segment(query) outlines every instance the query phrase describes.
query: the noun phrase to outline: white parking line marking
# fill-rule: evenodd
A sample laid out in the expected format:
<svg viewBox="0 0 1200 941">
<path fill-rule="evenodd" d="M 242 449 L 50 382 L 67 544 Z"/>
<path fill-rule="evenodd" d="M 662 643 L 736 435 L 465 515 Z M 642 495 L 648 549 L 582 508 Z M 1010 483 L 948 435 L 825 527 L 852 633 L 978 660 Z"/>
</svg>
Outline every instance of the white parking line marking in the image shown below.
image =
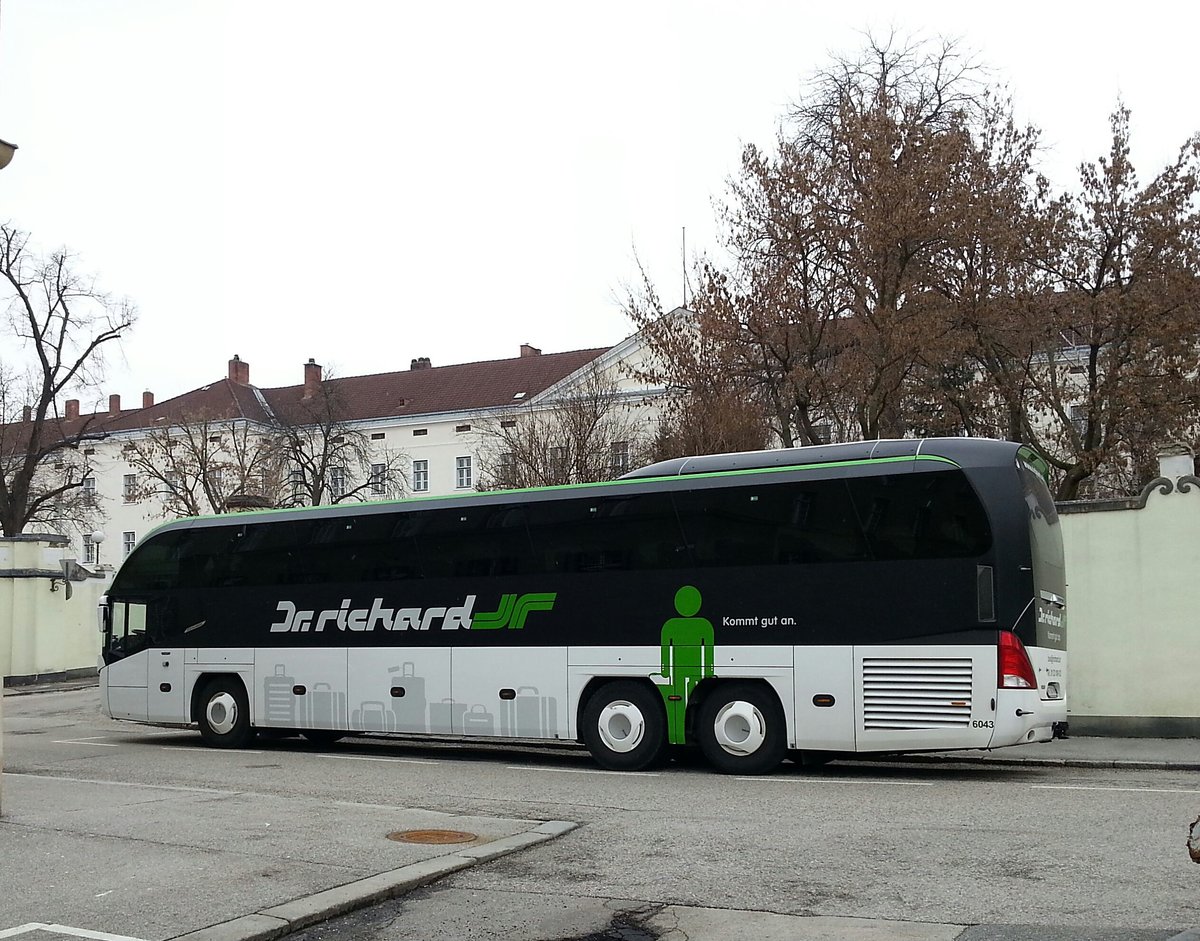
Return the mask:
<svg viewBox="0 0 1200 941">
<path fill-rule="evenodd" d="M 642 778 L 660 776 L 657 772 L 618 771 L 595 769 L 582 769 L 556 768 L 529 766 L 507 766 L 507 770 L 542 771 L 557 773 L 591 774 L 612 775 L 630 775 Z"/>
<path fill-rule="evenodd" d="M 1163 793 L 1192 794 L 1200 794 L 1200 790 L 1194 789 L 1175 789 L 1153 788 L 1086 786 L 1078 785 L 1031 785 L 1031 788 L 1042 789 L 1082 790 L 1095 791 L 1132 792 Z"/>
<path fill-rule="evenodd" d="M 236 754 L 259 755 L 264 754 L 264 751 L 254 750 L 230 749 L 202 747 L 176 746 L 164 745 L 161 748 L 172 751 L 183 751 L 216 754 Z"/>
<path fill-rule="evenodd" d="M 141 939 L 55 924 L 35 923 L 30 923 L 8 929 L 0 930 L 0 939 L 8 938 L 32 931 L 43 931 L 83 938 L 93 941 L 141 941 Z"/>
<path fill-rule="evenodd" d="M 197 787 L 177 786 L 153 784 L 142 784 L 134 782 L 104 780 L 100 779 L 86 779 L 64 776 L 34 774 L 29 773 L 4 771 L 5 777 L 39 779 L 51 781 L 60 781 L 150 789 L 225 795 L 233 796 L 242 793 L 238 791 Z"/>
<path fill-rule="evenodd" d="M 836 779 L 818 778 L 808 778 L 802 779 L 781 777 L 759 776 L 736 776 L 734 780 L 744 781 L 785 783 L 801 785 L 806 784 L 830 784 L 835 785 L 848 784 L 912 786 L 923 787 L 933 787 L 935 782 L 893 781 L 889 780 L 840 778 Z"/>
<path fill-rule="evenodd" d="M 318 754 L 316 757 L 347 760 L 405 763 L 424 764 L 429 765 L 438 764 L 441 762 L 430 760 L 381 757 L 347 755 L 329 754 Z"/>
<path fill-rule="evenodd" d="M 57 744 L 79 745 L 103 747 L 120 747 L 119 744 L 105 743 L 96 741 L 78 740 L 52 740 L 52 743 Z"/>
</svg>

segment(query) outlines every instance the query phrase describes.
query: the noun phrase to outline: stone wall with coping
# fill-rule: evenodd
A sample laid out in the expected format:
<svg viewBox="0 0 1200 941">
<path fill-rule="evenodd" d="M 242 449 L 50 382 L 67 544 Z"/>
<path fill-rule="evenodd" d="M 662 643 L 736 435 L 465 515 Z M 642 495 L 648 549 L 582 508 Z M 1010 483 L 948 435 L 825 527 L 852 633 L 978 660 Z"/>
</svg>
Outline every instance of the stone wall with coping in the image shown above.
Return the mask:
<svg viewBox="0 0 1200 941">
<path fill-rule="evenodd" d="M 76 567 L 75 578 L 67 582 L 63 562 L 69 550 L 69 539 L 54 535 L 24 535 L 0 538 L 0 675 L 8 685 L 83 674 L 97 670 L 100 646 L 96 612 L 98 602 L 112 578 L 109 572 L 98 573 L 100 577 L 90 577 Z"/>
</svg>

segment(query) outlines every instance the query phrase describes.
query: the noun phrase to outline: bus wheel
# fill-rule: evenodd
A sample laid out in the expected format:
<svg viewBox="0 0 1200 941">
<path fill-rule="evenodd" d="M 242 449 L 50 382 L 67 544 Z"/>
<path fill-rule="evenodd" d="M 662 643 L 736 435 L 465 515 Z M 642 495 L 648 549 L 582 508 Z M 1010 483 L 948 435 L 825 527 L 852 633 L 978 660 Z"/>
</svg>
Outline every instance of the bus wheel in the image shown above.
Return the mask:
<svg viewBox="0 0 1200 941">
<path fill-rule="evenodd" d="M 640 683 L 628 681 L 615 681 L 606 684 L 594 693 L 587 703 L 582 717 L 584 741 L 594 759 L 605 769 L 631 771 L 642 770 L 656 765 L 664 755 L 666 743 L 666 721 L 662 698 L 655 690 Z"/>
<path fill-rule="evenodd" d="M 239 678 L 219 677 L 209 682 L 204 688 L 200 696 L 198 721 L 200 733 L 204 742 L 209 746 L 234 748 L 244 746 L 255 735 L 250 723 L 250 714 L 245 690 Z"/>
<path fill-rule="evenodd" d="M 759 774 L 771 771 L 781 763 L 786 753 L 785 720 L 782 709 L 775 694 L 757 683 L 723 683 L 712 689 L 705 698 L 699 711 L 696 729 L 701 748 L 711 764 L 724 773 Z"/>
</svg>

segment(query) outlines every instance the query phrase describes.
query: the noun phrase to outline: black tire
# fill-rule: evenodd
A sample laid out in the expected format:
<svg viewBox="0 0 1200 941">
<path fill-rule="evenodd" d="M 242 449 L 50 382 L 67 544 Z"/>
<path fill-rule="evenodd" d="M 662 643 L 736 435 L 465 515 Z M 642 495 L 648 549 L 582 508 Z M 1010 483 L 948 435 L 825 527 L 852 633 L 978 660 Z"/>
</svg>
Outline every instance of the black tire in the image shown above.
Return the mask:
<svg viewBox="0 0 1200 941">
<path fill-rule="evenodd" d="M 762 774 L 774 770 L 784 759 L 787 749 L 785 717 L 777 696 L 768 688 L 756 683 L 731 682 L 719 684 L 709 691 L 697 714 L 696 733 L 701 748 L 709 762 L 720 772 L 732 774 Z"/>
<path fill-rule="evenodd" d="M 657 766 L 662 760 L 666 751 L 667 731 L 665 710 L 661 695 L 652 686 L 632 681 L 612 681 L 599 688 L 588 701 L 582 716 L 582 737 L 595 761 L 608 770 L 637 771 Z"/>
<path fill-rule="evenodd" d="M 312 729 L 301 731 L 301 735 L 309 742 L 319 747 L 327 747 L 332 745 L 344 738 L 346 733 L 334 730 Z"/>
<path fill-rule="evenodd" d="M 197 701 L 197 719 L 201 736 L 206 744 L 214 747 L 235 748 L 244 746 L 254 737 L 255 731 L 251 725 L 248 701 L 245 689 L 239 678 L 226 676 L 210 680 L 203 688 Z"/>
</svg>

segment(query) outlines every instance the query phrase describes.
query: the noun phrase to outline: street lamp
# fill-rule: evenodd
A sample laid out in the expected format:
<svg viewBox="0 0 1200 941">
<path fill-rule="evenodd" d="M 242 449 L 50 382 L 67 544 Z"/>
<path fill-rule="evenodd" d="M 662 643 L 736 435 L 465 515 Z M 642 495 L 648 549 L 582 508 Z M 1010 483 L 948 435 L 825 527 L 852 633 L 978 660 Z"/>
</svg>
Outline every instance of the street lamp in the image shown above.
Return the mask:
<svg viewBox="0 0 1200 941">
<path fill-rule="evenodd" d="M 95 564 L 98 570 L 101 564 L 101 556 L 100 551 L 101 545 L 106 538 L 104 531 L 97 529 L 89 535 L 96 548 Z"/>
</svg>

